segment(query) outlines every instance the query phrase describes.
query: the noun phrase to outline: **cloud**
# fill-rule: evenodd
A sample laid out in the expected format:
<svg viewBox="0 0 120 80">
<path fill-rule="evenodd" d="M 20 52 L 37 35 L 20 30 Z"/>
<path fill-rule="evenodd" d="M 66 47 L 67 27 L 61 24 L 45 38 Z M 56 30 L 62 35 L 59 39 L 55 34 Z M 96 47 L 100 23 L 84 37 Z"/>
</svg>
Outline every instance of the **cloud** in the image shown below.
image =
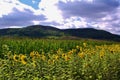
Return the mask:
<svg viewBox="0 0 120 80">
<path fill-rule="evenodd" d="M 46 17 L 42 14 L 40 12 L 38 13 L 39 12 L 35 10 L 31 7 L 23 4 L 17 1 L 15 2 L 12 0 L 11 1 L 7 2 L 9 1 L 3 1 L 2 3 L 3 5 L 7 4 L 6 8 L 4 5 L 2 8 L 0 7 L 2 11 L 1 12 L 3 13 L 0 13 L 1 17 L 0 18 L 0 28 L 10 27 L 14 26 L 12 27 L 19 26 L 17 27 L 21 26 L 23 26 L 21 27 L 35 24 L 35 21 L 39 21 L 38 22 L 46 20 Z M 9 8 L 7 12 L 6 11 L 8 7 L 9 5 Z"/>
<path fill-rule="evenodd" d="M 23 26 L 32 25 L 33 23 L 33 19 L 35 21 L 39 21 L 47 19 L 44 17 L 46 16 L 40 15 L 34 15 L 33 12 L 27 9 L 26 9 L 22 12 L 18 10 L 15 8 L 13 8 L 13 12 L 8 14 L 10 15 L 8 16 L 9 15 L 4 15 L 1 19 L 0 17 L 0 22 L 1 26 Z"/>
<path fill-rule="evenodd" d="M 63 16 L 61 15 L 61 11 L 58 9 L 56 4 L 57 4 L 59 0 L 41 0 L 41 1 L 39 5 L 40 10 L 41 9 L 43 13 L 46 17 L 48 20 L 49 21 L 54 22 L 52 21 L 61 22 L 63 20 Z"/>
<path fill-rule="evenodd" d="M 59 0 L 58 6 L 60 10 L 61 10 L 64 17 L 67 18 L 71 16 L 79 16 L 87 18 L 100 18 L 106 16 L 106 14 L 114 12 L 114 11 L 119 5 L 119 3 L 115 0 L 95 0 L 92 2 L 88 2 L 87 0 L 83 0 L 79 1 L 73 0 L 75 1 L 68 1 L 67 3 L 60 1 Z"/>
<path fill-rule="evenodd" d="M 40 5 L 39 3 L 39 7 L 42 11 L 43 15 L 45 15 L 47 19 L 47 21 L 40 23 L 42 24 L 54 26 L 61 29 L 72 28 L 77 28 L 81 26 L 84 27 L 86 27 L 85 21 L 84 23 L 82 19 L 82 22 L 78 21 L 78 18 L 74 17 L 68 18 L 65 19 L 64 17 L 66 16 L 62 15 L 63 10 L 60 10 L 59 7 L 59 2 L 62 1 L 62 0 L 54 0 L 56 1 L 50 0 L 41 0 Z M 63 0 L 64 1 L 66 0 Z"/>
<path fill-rule="evenodd" d="M 62 13 L 63 18 L 64 16 L 64 20 L 70 20 L 72 21 L 67 22 L 63 24 L 66 25 L 64 24 L 71 26 L 73 27 L 71 28 L 75 28 L 79 26 L 80 28 L 85 27 L 90 27 L 100 29 L 106 30 L 111 32 L 114 33 L 120 34 L 120 25 L 118 25 L 120 22 L 120 15 L 119 17 L 120 9 L 120 1 L 118 0 L 65 0 L 63 1 L 59 1 L 57 4 L 58 9 L 60 9 Z M 71 17 L 72 17 L 76 18 L 74 19 L 71 20 Z M 77 18 L 80 18 L 79 21 Z M 82 18 L 82 22 L 81 20 Z"/>
<path fill-rule="evenodd" d="M 6 1 L 2 0 L 0 3 L 0 17 L 4 16 L 2 15 L 8 15 L 11 11 L 12 13 L 12 9 L 14 5 L 9 3 L 12 3 L 10 2 L 9 2 L 5 0 Z M 10 6 L 11 6 L 11 7 L 10 8 Z"/>
</svg>

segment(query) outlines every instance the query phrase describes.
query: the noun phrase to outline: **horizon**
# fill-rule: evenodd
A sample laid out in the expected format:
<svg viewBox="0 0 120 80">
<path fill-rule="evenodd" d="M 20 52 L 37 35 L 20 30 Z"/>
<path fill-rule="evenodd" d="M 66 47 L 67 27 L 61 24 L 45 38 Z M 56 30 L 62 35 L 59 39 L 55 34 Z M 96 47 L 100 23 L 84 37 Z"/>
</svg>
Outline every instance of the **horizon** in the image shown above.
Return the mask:
<svg viewBox="0 0 120 80">
<path fill-rule="evenodd" d="M 100 30 L 104 30 L 110 32 L 110 33 L 120 35 L 120 14 L 119 16 L 120 10 L 120 0 L 1 0 L 0 5 L 0 11 L 1 9 L 0 16 L 0 29 L 9 28 L 21 28 L 26 27 L 32 25 L 42 25 L 55 27 L 59 29 L 65 29 L 88 28 L 92 28 Z"/>
<path fill-rule="evenodd" d="M 35 27 L 36 26 L 40 26 L 45 27 L 43 26 L 48 27 L 55 28 L 60 30 L 64 30 L 75 29 L 73 30 L 80 29 L 88 29 L 101 30 L 107 32 L 111 34 L 120 36 L 119 34 L 115 34 L 105 30 L 92 28 L 91 27 L 89 28 L 90 27 L 84 28 L 72 28 L 62 29 L 52 26 L 50 26 L 46 25 L 48 26 L 42 25 L 28 25 L 30 26 L 22 27 L 15 27 L 3 28 L 1 29 L 0 27 L 0 30 L 5 29 L 20 29 L 29 27 L 34 26 Z"/>
</svg>

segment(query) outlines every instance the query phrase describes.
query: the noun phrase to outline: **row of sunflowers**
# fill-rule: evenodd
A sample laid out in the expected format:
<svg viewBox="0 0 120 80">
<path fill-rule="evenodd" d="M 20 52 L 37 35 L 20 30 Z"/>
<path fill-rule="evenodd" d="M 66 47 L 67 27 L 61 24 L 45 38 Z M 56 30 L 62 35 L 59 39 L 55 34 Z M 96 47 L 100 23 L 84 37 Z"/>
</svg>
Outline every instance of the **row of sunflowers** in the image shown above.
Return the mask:
<svg viewBox="0 0 120 80">
<path fill-rule="evenodd" d="M 76 47 L 66 52 L 61 48 L 60 47 L 57 51 L 51 50 L 50 52 L 46 53 L 44 51 L 40 52 L 36 51 L 31 51 L 29 54 L 13 53 L 10 50 L 8 45 L 3 45 L 4 49 L 4 53 L 1 53 L 0 62 L 0 80 L 119 80 L 120 78 L 120 55 L 120 46 L 119 44 L 103 45 L 97 46 L 99 45 L 93 46 L 89 45 L 86 43 L 82 43 L 82 46 L 77 45 Z"/>
</svg>

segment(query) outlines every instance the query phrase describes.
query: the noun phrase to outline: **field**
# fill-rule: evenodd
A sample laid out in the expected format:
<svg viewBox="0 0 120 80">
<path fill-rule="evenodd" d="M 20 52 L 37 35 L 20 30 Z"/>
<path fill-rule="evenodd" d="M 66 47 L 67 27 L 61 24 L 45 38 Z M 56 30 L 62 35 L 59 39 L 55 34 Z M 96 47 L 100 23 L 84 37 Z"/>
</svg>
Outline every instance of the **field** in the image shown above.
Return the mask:
<svg viewBox="0 0 120 80">
<path fill-rule="evenodd" d="M 57 40 L 39 39 L 0 39 L 0 80 L 120 80 L 120 43 L 114 42 L 101 41 L 93 40 Z"/>
</svg>

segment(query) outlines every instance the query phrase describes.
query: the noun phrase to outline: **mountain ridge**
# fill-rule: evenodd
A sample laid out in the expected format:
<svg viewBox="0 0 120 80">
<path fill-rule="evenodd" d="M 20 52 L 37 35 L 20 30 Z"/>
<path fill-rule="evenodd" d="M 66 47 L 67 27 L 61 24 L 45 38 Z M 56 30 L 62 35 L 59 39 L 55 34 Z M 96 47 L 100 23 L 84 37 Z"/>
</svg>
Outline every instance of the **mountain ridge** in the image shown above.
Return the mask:
<svg viewBox="0 0 120 80">
<path fill-rule="evenodd" d="M 79 38 L 84 38 L 93 39 L 104 40 L 119 41 L 120 41 L 120 35 L 113 34 L 109 32 L 103 30 L 99 30 L 91 28 L 85 28 L 69 29 L 59 29 L 51 26 L 35 25 L 30 25 L 32 26 L 28 26 L 23 28 L 12 28 L 0 29 L 0 35 L 1 37 L 8 36 L 16 37 L 14 36 L 19 37 L 23 37 L 38 38 L 44 38 L 55 37 L 59 37 L 57 38 L 65 36 L 68 37 L 66 36 L 71 36 Z"/>
</svg>

